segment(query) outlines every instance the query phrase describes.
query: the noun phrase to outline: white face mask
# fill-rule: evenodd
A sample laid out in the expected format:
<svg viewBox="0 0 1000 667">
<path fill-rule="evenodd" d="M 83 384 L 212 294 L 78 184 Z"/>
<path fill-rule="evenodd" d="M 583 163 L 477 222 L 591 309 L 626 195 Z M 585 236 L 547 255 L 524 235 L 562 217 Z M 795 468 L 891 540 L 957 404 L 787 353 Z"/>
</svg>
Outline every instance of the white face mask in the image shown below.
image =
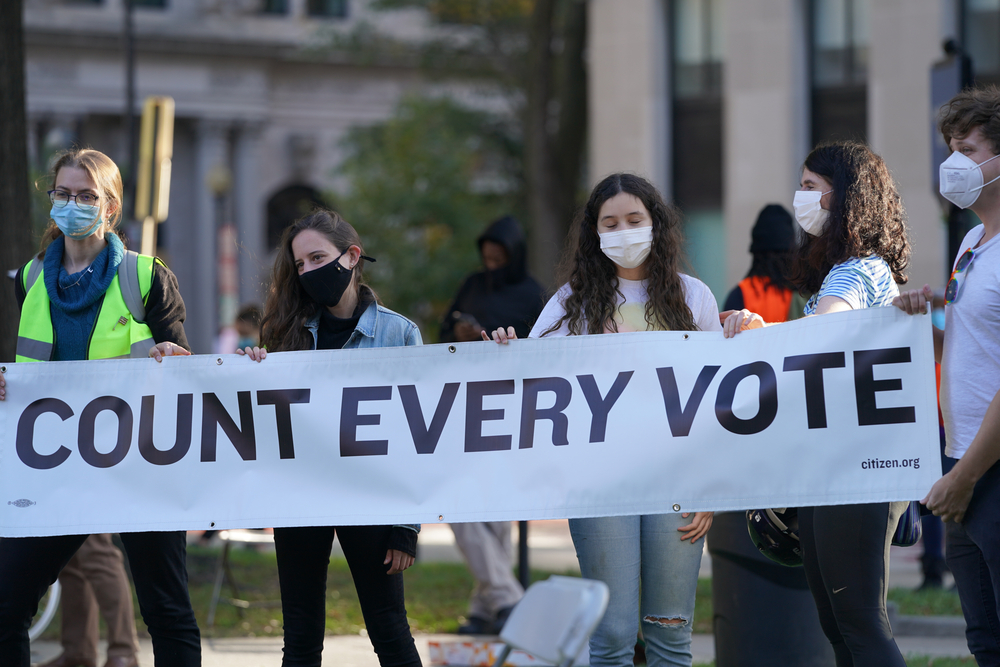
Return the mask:
<svg viewBox="0 0 1000 667">
<path fill-rule="evenodd" d="M 628 269 L 636 268 L 643 263 L 650 253 L 652 240 L 652 226 L 604 233 L 599 234 L 601 249 L 607 257 L 620 267 Z"/>
<path fill-rule="evenodd" d="M 793 207 L 796 220 L 805 232 L 813 236 L 820 236 L 829 216 L 829 211 L 821 207 L 820 203 L 821 197 L 833 190 L 824 193 L 813 189 L 813 191 L 796 191 L 793 200 Z"/>
<path fill-rule="evenodd" d="M 962 209 L 968 208 L 975 203 L 982 189 L 1000 178 L 1000 176 L 984 184 L 984 176 L 980 166 L 1000 157 L 1000 155 L 994 156 L 979 164 L 964 154 L 954 151 L 939 167 L 939 191 L 942 196 Z"/>
</svg>

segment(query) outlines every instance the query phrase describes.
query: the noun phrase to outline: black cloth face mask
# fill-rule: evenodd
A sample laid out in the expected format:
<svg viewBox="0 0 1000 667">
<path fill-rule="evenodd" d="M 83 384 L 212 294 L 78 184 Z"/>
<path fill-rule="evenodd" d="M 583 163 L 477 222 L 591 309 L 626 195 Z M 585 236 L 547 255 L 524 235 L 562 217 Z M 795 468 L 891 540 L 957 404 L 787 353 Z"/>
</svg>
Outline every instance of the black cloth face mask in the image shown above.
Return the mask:
<svg viewBox="0 0 1000 667">
<path fill-rule="evenodd" d="M 344 268 L 338 260 L 348 252 L 346 250 L 334 260 L 314 270 L 302 273 L 298 276 L 300 284 L 309 296 L 318 303 L 326 307 L 334 307 L 339 303 L 350 283 L 353 275 L 353 269 Z M 361 255 L 361 259 L 375 262 L 373 258 Z"/>
</svg>

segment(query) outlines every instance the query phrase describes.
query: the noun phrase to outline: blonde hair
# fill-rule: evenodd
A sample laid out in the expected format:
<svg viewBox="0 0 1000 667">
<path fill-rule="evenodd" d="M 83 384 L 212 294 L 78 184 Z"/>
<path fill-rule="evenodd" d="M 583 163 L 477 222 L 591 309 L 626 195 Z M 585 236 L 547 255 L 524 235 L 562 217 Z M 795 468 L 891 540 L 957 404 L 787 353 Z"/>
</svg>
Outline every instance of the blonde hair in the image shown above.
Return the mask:
<svg viewBox="0 0 1000 667">
<path fill-rule="evenodd" d="M 90 148 L 74 148 L 66 151 L 58 155 L 51 168 L 49 178 L 50 189 L 54 189 L 59 172 L 63 167 L 75 167 L 83 170 L 95 184 L 102 212 L 106 213 L 112 205 L 113 209 L 105 223 L 108 231 L 115 233 L 122 217 L 123 181 L 117 165 L 104 153 Z M 39 256 L 43 256 L 46 247 L 63 233 L 51 220 L 42 237 Z"/>
</svg>

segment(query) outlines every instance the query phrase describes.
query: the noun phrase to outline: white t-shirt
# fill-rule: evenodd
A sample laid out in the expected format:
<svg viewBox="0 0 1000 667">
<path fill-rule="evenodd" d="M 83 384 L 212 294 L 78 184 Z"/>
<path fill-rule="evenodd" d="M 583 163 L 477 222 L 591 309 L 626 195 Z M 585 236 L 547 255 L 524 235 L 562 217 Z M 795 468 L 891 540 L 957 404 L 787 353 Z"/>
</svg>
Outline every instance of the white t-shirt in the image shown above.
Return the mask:
<svg viewBox="0 0 1000 667">
<path fill-rule="evenodd" d="M 635 281 L 618 278 L 621 293 L 614 316 L 619 332 L 628 332 L 652 330 L 645 319 L 645 305 L 648 299 L 646 289 L 647 281 Z M 696 325 L 701 331 L 722 331 L 721 327 L 717 302 L 708 287 L 700 281 L 688 275 L 680 274 L 686 303 L 691 311 Z M 549 300 L 529 334 L 531 338 L 539 337 L 565 314 L 564 302 L 571 292 L 571 287 L 567 283 Z M 563 322 L 559 329 L 547 335 L 551 336 L 564 336 L 569 335 L 567 323 Z"/>
<path fill-rule="evenodd" d="M 960 459 L 972 442 L 982 423 L 988 407 L 1000 388 L 1000 234 L 974 250 L 974 259 L 965 271 L 967 275 L 954 302 L 945 306 L 946 321 L 942 362 L 941 392 L 940 399 L 946 434 L 946 455 Z M 982 239 L 985 231 L 982 224 L 968 232 L 961 245 L 958 258 Z"/>
</svg>

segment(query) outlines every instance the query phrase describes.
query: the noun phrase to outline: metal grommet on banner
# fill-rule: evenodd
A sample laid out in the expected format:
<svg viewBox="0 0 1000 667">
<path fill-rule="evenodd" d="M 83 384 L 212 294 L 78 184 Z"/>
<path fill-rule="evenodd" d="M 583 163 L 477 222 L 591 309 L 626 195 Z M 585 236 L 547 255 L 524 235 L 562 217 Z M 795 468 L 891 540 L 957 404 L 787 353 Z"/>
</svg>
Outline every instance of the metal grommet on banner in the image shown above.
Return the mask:
<svg viewBox="0 0 1000 667">
<path fill-rule="evenodd" d="M 211 522 L 210 525 L 210 527 L 215 527 L 215 522 Z"/>
<path fill-rule="evenodd" d="M 216 361 L 217 365 L 221 365 L 223 364 L 223 360 L 221 357 L 216 359 L 218 360 Z"/>
<path fill-rule="evenodd" d="M 455 353 L 456 351 L 456 347 L 453 345 L 449 345 L 448 347 L 448 351 L 451 353 Z"/>
<path fill-rule="evenodd" d="M 675 512 L 679 512 L 681 510 L 681 506 L 680 505 L 675 503 L 676 504 L 673 504 L 672 508 Z"/>
<path fill-rule="evenodd" d="M 689 334 L 684 333 L 683 337 L 685 340 L 689 339 Z"/>
<path fill-rule="evenodd" d="M 6 366 L 0 366 L 0 373 L 6 373 L 7 371 L 7 370 Z"/>
<path fill-rule="evenodd" d="M 439 521 L 443 521 L 444 518 L 443 515 L 439 515 L 438 519 Z"/>
</svg>

